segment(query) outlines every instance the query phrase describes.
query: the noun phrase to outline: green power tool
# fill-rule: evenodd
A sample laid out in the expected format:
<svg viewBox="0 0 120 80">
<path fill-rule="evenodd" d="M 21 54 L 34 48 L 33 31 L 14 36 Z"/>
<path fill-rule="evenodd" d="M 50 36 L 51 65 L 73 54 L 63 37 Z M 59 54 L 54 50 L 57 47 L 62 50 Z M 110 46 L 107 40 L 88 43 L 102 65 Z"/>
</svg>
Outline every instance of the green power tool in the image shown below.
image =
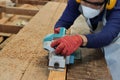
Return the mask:
<svg viewBox="0 0 120 80">
<path fill-rule="evenodd" d="M 44 49 L 48 51 L 49 55 L 48 53 L 49 57 L 48 56 L 49 60 L 48 69 L 57 70 L 63 71 L 67 63 L 68 64 L 73 64 L 74 62 L 74 55 L 66 56 L 58 55 L 55 53 L 55 49 L 50 46 L 51 42 L 55 39 L 60 38 L 64 36 L 65 36 L 66 32 L 66 29 L 62 27 L 61 26 L 59 34 L 50 34 L 45 37 L 43 41 L 43 45 Z"/>
</svg>

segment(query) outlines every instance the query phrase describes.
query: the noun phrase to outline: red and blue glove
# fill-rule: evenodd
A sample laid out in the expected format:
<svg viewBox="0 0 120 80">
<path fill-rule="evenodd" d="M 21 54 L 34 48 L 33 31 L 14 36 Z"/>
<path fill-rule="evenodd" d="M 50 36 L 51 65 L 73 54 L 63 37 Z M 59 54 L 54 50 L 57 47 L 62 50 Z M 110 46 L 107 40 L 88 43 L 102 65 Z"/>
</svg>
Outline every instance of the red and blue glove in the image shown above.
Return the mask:
<svg viewBox="0 0 120 80">
<path fill-rule="evenodd" d="M 54 29 L 54 33 L 57 34 L 60 32 L 60 27 Z"/>
<path fill-rule="evenodd" d="M 51 43 L 51 47 L 55 48 L 55 52 L 56 54 L 60 54 L 66 56 L 67 56 L 71 55 L 74 51 L 78 49 L 78 47 L 80 47 L 82 45 L 83 41 L 81 37 L 82 36 L 76 35 L 72 35 L 74 36 L 65 36 L 61 38 L 55 40 Z"/>
</svg>

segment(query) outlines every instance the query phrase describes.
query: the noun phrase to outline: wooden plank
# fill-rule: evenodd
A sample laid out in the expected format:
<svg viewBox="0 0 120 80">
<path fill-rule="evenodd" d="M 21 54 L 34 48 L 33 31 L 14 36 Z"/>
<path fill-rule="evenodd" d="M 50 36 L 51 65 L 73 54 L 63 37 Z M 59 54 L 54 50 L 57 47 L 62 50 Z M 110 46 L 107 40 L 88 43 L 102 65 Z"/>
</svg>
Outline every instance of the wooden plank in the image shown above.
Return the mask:
<svg viewBox="0 0 120 80">
<path fill-rule="evenodd" d="M 22 26 L 9 25 L 0 24 L 0 32 L 11 33 L 15 33 L 15 34 L 19 32 L 20 29 L 22 29 Z"/>
<path fill-rule="evenodd" d="M 4 6 L 0 6 L 0 9 L 2 18 L 0 20 L 0 24 L 3 24 L 10 20 L 13 16 L 9 17 L 3 15 L 6 14 L 2 12 L 4 12 Z"/>
<path fill-rule="evenodd" d="M 47 54 L 45 54 L 45 50 L 41 49 L 41 47 L 38 47 L 38 49 L 36 49 L 36 52 L 38 52 L 38 56 L 37 56 L 38 58 L 36 58 L 36 61 L 39 61 L 39 64 L 37 64 L 34 62 L 34 59 L 32 60 L 34 63 L 31 63 L 30 65 L 26 71 L 25 75 L 24 75 L 22 80 L 34 80 L 34 78 L 35 78 L 35 80 L 47 80 L 48 79 L 48 73 L 45 72 L 49 69 L 47 69 L 48 67 L 44 66 L 44 64 L 46 64 L 47 62 L 45 62 L 46 59 L 44 59 L 44 58 Z M 52 4 L 50 6 L 54 6 L 55 7 L 56 6 L 56 10 L 54 10 L 56 12 L 52 13 L 52 17 L 49 22 L 46 26 L 48 26 L 48 28 L 47 31 L 50 31 L 48 30 L 51 27 L 52 28 L 55 23 L 58 19 L 62 13 L 66 5 L 66 4 L 58 4 L 58 6 L 56 6 L 56 4 Z M 47 14 L 47 10 L 48 8 L 46 8 L 46 10 L 45 10 L 46 11 L 41 13 L 41 15 L 40 18 L 43 18 L 45 14 L 46 15 Z M 39 21 L 44 24 L 42 27 L 46 24 L 46 20 L 47 18 L 44 20 Z M 37 69 L 39 71 L 41 69 L 41 72 L 37 72 L 37 73 L 35 73 Z M 35 65 L 41 65 L 41 66 L 37 66 L 35 67 Z M 29 76 L 29 75 L 34 75 L 34 76 Z M 28 76 L 29 76 L 29 79 L 28 79 Z M 49 17 L 48 15 L 47 17 Z M 44 66 L 43 68 L 42 66 Z M 46 67 L 45 69 L 44 67 Z M 40 76 L 42 74 L 42 76 Z M 30 73 L 33 73 L 33 74 Z M 43 14 L 43 13 L 45 13 Z M 41 43 L 42 44 L 42 42 Z M 41 59 L 41 58 L 43 58 Z M 53 12 L 53 11 L 52 12 Z M 51 29 L 50 30 L 51 30 Z M 38 56 L 39 56 L 39 57 Z M 43 65 L 42 65 L 43 64 Z M 39 69 L 40 68 L 40 69 Z M 44 72 L 43 71 L 44 71 Z M 64 75 L 65 76 L 65 75 Z M 36 78 L 35 78 L 36 77 Z"/>
<path fill-rule="evenodd" d="M 13 34 L 7 38 L 4 42 L 0 44 L 0 50 L 4 48 L 8 43 L 9 42 L 15 37 L 15 34 Z"/>
<path fill-rule="evenodd" d="M 4 39 L 1 35 L 0 38 L 0 44 Z"/>
<path fill-rule="evenodd" d="M 23 26 L 26 25 L 26 23 L 28 23 L 29 20 L 34 16 L 27 16 L 27 15 L 15 15 L 9 19 L 9 21 L 6 22 L 5 24 L 7 25 L 18 25 L 18 26 Z M 22 5 L 22 6 L 18 7 L 19 9 L 40 10 L 34 6 L 27 4 Z M 17 7 L 16 7 L 17 8 Z"/>
<path fill-rule="evenodd" d="M 3 16 L 2 15 L 3 11 L 3 7 L 4 6 L 0 5 L 0 18 L 1 20 Z"/>
<path fill-rule="evenodd" d="M 66 80 L 66 69 L 63 71 L 52 71 L 51 69 L 48 80 Z"/>
<path fill-rule="evenodd" d="M 6 33 L 0 32 L 0 36 L 10 37 L 12 34 L 10 33 Z"/>
<path fill-rule="evenodd" d="M 30 64 L 26 70 L 26 71 L 23 76 L 21 80 L 47 80 L 48 79 L 49 71 L 47 68 L 48 68 L 47 63 L 47 58 L 46 60 L 45 56 L 38 56 L 36 59 L 36 57 L 32 59 L 31 63 Z"/>
<path fill-rule="evenodd" d="M 103 55 L 102 51 L 94 49 L 89 49 L 91 48 L 87 49 L 89 48 L 83 48 L 85 49 L 81 49 L 81 53 L 83 53 L 82 55 L 82 59 L 80 62 L 79 60 L 75 62 L 75 64 L 71 66 L 69 66 L 68 70 L 66 71 L 68 71 L 67 75 L 67 79 L 70 80 L 112 80 L 110 73 L 108 69 L 108 65 L 107 67 L 104 57 L 104 53 Z"/>
<path fill-rule="evenodd" d="M 16 7 L 3 7 L 3 12 L 10 14 L 25 15 L 33 16 L 40 10 L 34 10 L 28 9 L 24 9 Z"/>
<path fill-rule="evenodd" d="M 16 17 L 17 16 L 19 15 L 14 15 L 10 17 L 6 16 L 5 16 L 1 19 L 0 20 L 0 24 L 4 24 L 9 21 L 10 23 L 10 20 Z M 21 6 L 20 5 L 19 9 L 23 9 L 23 8 L 27 9 L 38 10 L 39 10 L 39 9 L 28 4 L 25 4 Z M 3 8 L 4 7 L 6 6 L 2 6 L 0 7 L 3 7 L 1 9 L 3 9 Z M 1 10 L 3 11 L 4 11 L 4 10 Z"/>
<path fill-rule="evenodd" d="M 2 6 L 6 5 L 6 0 L 1 0 L 3 1 L 0 0 L 0 6 Z"/>
<path fill-rule="evenodd" d="M 46 35 L 52 32 L 54 30 L 52 29 L 53 25 L 52 26 L 53 22 L 55 24 L 56 21 L 52 21 L 54 18 L 55 14 L 58 9 L 62 11 L 64 9 L 60 9 L 57 7 L 61 4 L 59 3 L 58 3 L 52 2 L 54 3 L 49 3 L 42 8 L 31 20 L 25 27 L 21 29 L 17 35 L 1 50 L 0 55 L 0 73 L 3 73 L 1 74 L 0 75 L 0 80 L 47 80 L 48 76 L 48 70 L 46 66 L 45 68 L 42 64 L 41 60 L 45 59 L 44 56 L 48 54 L 47 53 L 43 48 L 42 42 L 45 35 Z M 60 15 L 62 13 L 59 13 L 59 17 Z M 47 63 L 47 61 L 44 62 Z M 37 62 L 39 63 L 34 63 Z M 63 7 L 65 7 L 64 5 Z"/>
<path fill-rule="evenodd" d="M 6 23 L 9 19 L 8 17 L 2 17 L 4 18 L 0 19 L 0 24 L 2 24 Z"/>
</svg>

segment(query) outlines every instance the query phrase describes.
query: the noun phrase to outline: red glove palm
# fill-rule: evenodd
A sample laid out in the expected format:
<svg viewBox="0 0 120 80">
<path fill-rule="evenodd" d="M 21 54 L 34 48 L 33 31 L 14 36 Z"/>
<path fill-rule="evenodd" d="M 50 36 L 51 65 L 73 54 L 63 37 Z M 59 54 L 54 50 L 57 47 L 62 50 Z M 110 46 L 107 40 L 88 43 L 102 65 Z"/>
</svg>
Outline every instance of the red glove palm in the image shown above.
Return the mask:
<svg viewBox="0 0 120 80">
<path fill-rule="evenodd" d="M 56 54 L 66 55 L 67 56 L 71 54 L 76 50 L 77 50 L 78 47 L 81 46 L 83 41 L 82 40 L 81 36 L 77 35 L 73 35 L 75 36 L 65 36 L 61 38 L 55 40 L 51 43 L 51 47 L 56 48 L 55 50 Z"/>
</svg>

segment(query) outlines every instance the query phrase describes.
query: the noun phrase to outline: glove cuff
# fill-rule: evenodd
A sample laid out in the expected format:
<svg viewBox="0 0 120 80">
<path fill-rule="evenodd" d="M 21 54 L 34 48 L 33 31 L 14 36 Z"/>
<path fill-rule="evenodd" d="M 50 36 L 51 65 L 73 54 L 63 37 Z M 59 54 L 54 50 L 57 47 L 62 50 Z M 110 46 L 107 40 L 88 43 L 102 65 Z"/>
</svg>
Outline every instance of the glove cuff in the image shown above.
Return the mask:
<svg viewBox="0 0 120 80">
<path fill-rule="evenodd" d="M 83 40 L 81 36 L 80 35 L 76 35 L 75 34 L 74 39 L 77 43 L 78 44 L 80 45 L 78 46 L 82 46 L 83 44 Z"/>
</svg>

